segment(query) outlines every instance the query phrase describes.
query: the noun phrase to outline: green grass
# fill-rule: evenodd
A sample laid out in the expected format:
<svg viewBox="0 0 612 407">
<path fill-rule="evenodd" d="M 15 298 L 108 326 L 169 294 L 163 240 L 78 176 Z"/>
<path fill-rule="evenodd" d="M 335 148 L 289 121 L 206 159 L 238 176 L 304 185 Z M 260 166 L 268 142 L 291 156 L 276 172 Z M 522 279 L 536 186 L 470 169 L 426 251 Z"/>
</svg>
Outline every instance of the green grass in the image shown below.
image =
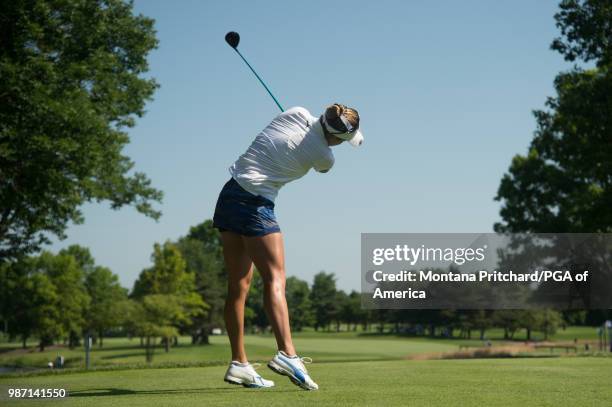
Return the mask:
<svg viewBox="0 0 612 407">
<path fill-rule="evenodd" d="M 571 326 L 564 329 L 560 328 L 555 334 L 550 336 L 548 340 L 555 341 L 573 341 L 574 339 L 585 340 L 598 340 L 597 327 L 583 326 Z M 505 331 L 501 328 L 491 328 L 485 331 L 485 338 L 494 341 L 505 341 L 503 336 Z M 442 340 L 480 342 L 479 337 L 480 332 L 473 329 L 471 339 L 455 337 Z M 525 341 L 527 338 L 527 333 L 525 329 L 518 329 L 513 336 L 513 341 Z M 532 331 L 531 339 L 535 341 L 540 341 L 544 340 L 544 334 L 538 331 Z M 359 333 L 359 335 L 366 336 L 398 336 L 391 333 L 386 333 L 382 335 L 378 334 L 374 330 L 367 333 Z M 458 335 L 457 329 L 454 335 Z M 436 339 L 443 339 L 437 336 Z"/>
<path fill-rule="evenodd" d="M 447 352 L 457 350 L 460 345 L 480 346 L 482 343 L 474 332 L 473 339 L 449 339 L 399 336 L 395 335 L 357 332 L 316 332 L 309 330 L 295 334 L 296 345 L 300 353 L 313 357 L 319 362 L 328 362 L 348 360 L 386 360 L 402 358 L 415 354 Z M 191 346 L 189 337 L 180 338 L 178 347 L 173 347 L 168 354 L 160 348 L 156 349 L 153 365 L 166 365 L 179 364 L 183 365 L 224 364 L 230 357 L 227 336 L 212 336 L 210 346 Z M 17 343 L 0 343 L 0 366 L 17 366 L 41 368 L 61 354 L 66 359 L 66 367 L 85 367 L 85 355 L 82 347 L 71 350 L 66 347 L 52 347 L 40 353 L 35 346 L 35 342 L 31 341 L 27 350 L 21 350 L 21 345 Z M 136 365 L 145 363 L 145 350 L 139 347 L 139 339 L 115 338 L 106 338 L 103 349 L 95 346 L 91 355 L 92 367 L 107 367 L 119 365 Z M 256 361 L 267 360 L 275 350 L 274 338 L 269 335 L 247 335 L 245 339 L 251 360 Z M 565 330 L 560 330 L 552 339 L 564 342 L 570 342 L 575 338 L 593 340 L 597 338 L 595 327 L 569 327 Z M 502 342 L 503 331 L 493 329 L 487 332 L 487 336 L 497 344 Z M 522 332 L 517 332 L 515 338 L 521 338 Z M 553 350 L 556 355 L 565 351 Z"/>
<path fill-rule="evenodd" d="M 103 370 L 50 372 L 23 376 L 7 375 L 0 377 L 0 406 L 41 404 L 41 400 L 7 400 L 7 389 L 11 387 L 30 388 L 64 388 L 71 394 L 67 400 L 42 402 L 66 406 L 131 406 L 174 405 L 180 406 L 237 405 L 260 406 L 315 404 L 319 406 L 367 405 L 468 406 L 556 406 L 560 405 L 593 406 L 612 405 L 612 388 L 609 384 L 612 367 L 612 357 L 540 357 L 497 359 L 437 360 L 406 360 L 410 355 L 455 351 L 460 344 L 481 344 L 479 340 L 414 338 L 389 335 L 362 335 L 354 332 L 318 333 L 308 331 L 295 335 L 295 343 L 301 354 L 312 357 L 315 362 L 309 369 L 322 388 L 317 392 L 305 392 L 262 366 L 263 377 L 274 379 L 278 383 L 275 389 L 251 390 L 225 384 L 222 380 L 226 365 L 230 357 L 228 342 L 226 336 L 214 336 L 210 346 L 190 346 L 188 338 L 180 338 L 180 345 L 167 353 L 157 349 L 152 367 L 171 366 L 161 369 L 151 368 L 127 369 L 136 365 L 144 366 L 144 352 L 137 339 L 115 338 L 105 340 L 105 346 L 92 351 L 92 365 Z M 16 350 L 18 344 L 0 344 L 0 366 L 15 364 L 43 366 L 59 353 L 65 356 L 70 367 L 83 367 L 83 349 L 54 348 L 41 353 L 32 348 L 27 351 Z M 276 350 L 272 335 L 248 335 L 245 339 L 251 361 L 267 361 Z M 562 341 L 586 337 L 592 328 L 568 328 L 560 337 Z M 211 366 L 176 368 L 176 364 L 206 364 Z"/>
<path fill-rule="evenodd" d="M 303 336 L 297 335 L 295 339 L 296 346 L 302 354 L 307 355 L 320 362 L 351 360 L 384 360 L 401 358 L 415 354 L 457 350 L 457 344 L 423 339 L 388 338 L 359 338 L 353 335 L 335 335 L 318 334 L 318 336 L 308 335 Z M 213 336 L 209 346 L 189 346 L 189 338 L 180 338 L 179 346 L 173 348 L 167 353 L 160 348 L 156 349 L 152 365 L 183 364 L 224 364 L 231 358 L 227 336 Z M 85 356 L 83 348 L 68 349 L 64 347 L 47 349 L 43 353 L 32 347 L 23 352 L 17 345 L 12 346 L 4 345 L 0 350 L 0 366 L 18 366 L 43 367 L 59 354 L 64 356 L 67 367 L 85 367 Z M 139 347 L 139 339 L 114 338 L 105 340 L 103 348 L 95 347 L 91 355 L 92 366 L 97 367 L 126 364 L 140 364 L 145 362 L 145 350 Z M 271 335 L 246 335 L 245 340 L 250 359 L 254 361 L 268 360 L 276 350 L 275 341 Z"/>
<path fill-rule="evenodd" d="M 574 339 L 585 340 L 598 340 L 597 327 L 579 326 L 572 326 L 565 329 L 566 330 L 561 329 L 554 335 L 553 339 L 560 341 L 573 341 Z"/>
<path fill-rule="evenodd" d="M 276 380 L 277 387 L 273 389 L 253 390 L 227 385 L 222 380 L 225 366 L 194 368 L 130 370 L 0 379 L 0 404 L 6 406 L 41 405 L 39 400 L 6 400 L 6 389 L 13 386 L 26 387 L 65 388 L 71 396 L 57 404 L 63 406 L 130 406 L 175 405 L 179 406 L 240 405 L 257 406 L 294 405 L 341 406 L 345 405 L 482 406 L 557 406 L 561 405 L 598 406 L 612 405 L 612 388 L 610 384 L 612 358 L 557 358 L 411 361 L 370 361 L 346 363 L 334 362 L 311 365 L 311 375 L 321 384 L 318 392 L 307 392 L 300 390 L 283 377 L 277 376 L 266 369 L 262 370 L 263 376 Z"/>
</svg>

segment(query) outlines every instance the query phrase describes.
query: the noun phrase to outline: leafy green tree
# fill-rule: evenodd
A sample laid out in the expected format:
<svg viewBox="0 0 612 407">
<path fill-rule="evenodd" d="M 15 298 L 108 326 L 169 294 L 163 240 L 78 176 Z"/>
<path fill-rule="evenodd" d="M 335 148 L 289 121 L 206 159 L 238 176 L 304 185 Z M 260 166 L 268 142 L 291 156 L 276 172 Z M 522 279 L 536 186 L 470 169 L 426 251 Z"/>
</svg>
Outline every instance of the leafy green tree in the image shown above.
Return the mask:
<svg viewBox="0 0 612 407">
<path fill-rule="evenodd" d="M 385 325 L 389 322 L 393 312 L 393 310 L 385 309 L 372 309 L 373 322 L 377 323 L 376 329 L 378 333 L 382 334 L 385 330 Z"/>
<path fill-rule="evenodd" d="M 522 232 L 591 233 L 612 231 L 612 107 L 610 96 L 612 92 L 612 6 L 609 0 L 562 0 L 554 17 L 561 34 L 550 46 L 568 61 L 594 62 L 596 68 L 584 69 L 576 66 L 568 72 L 559 73 L 554 82 L 557 95 L 548 99 L 545 106 L 549 109 L 534 111 L 537 127 L 527 155 L 517 155 L 513 159 L 508 172 L 501 180 L 496 199 L 502 202 L 501 214 L 502 220 L 493 227 L 499 232 Z M 585 320 L 599 320 L 603 311 L 590 310 Z"/>
<path fill-rule="evenodd" d="M 322 271 L 315 274 L 310 296 L 313 306 L 315 322 L 314 323 L 315 330 L 324 327 L 328 327 L 331 322 L 334 315 L 337 311 L 336 301 L 336 282 L 334 274 Z"/>
<path fill-rule="evenodd" d="M 479 339 L 484 341 L 485 337 L 486 330 L 493 327 L 493 319 L 491 310 L 473 310 L 469 313 L 472 326 L 479 331 Z"/>
<path fill-rule="evenodd" d="M 54 286 L 57 294 L 57 300 L 54 304 L 58 311 L 59 318 L 57 322 L 61 327 L 63 336 L 68 338 L 70 347 L 77 345 L 85 322 L 83 316 L 85 311 L 89 306 L 90 298 L 86 290 L 84 283 L 84 273 L 73 256 L 65 254 L 60 254 L 54 255 L 49 252 L 43 252 L 35 261 L 36 270 L 45 274 Z"/>
<path fill-rule="evenodd" d="M 86 273 L 85 280 L 85 286 L 90 297 L 90 304 L 87 310 L 85 318 L 85 328 L 97 334 L 98 345 L 102 348 L 104 332 L 110 328 L 119 326 L 121 322 L 121 302 L 127 299 L 127 290 L 120 285 L 118 278 L 109 268 L 98 266 Z"/>
<path fill-rule="evenodd" d="M 88 248 L 77 245 L 72 245 L 67 248 L 60 250 L 59 255 L 67 255 L 73 257 L 82 271 L 84 276 L 84 284 L 90 299 L 89 307 L 83 311 L 84 315 L 84 326 L 86 331 L 96 334 L 99 346 L 103 346 L 103 336 L 105 331 L 110 328 L 120 325 L 120 311 L 117 305 L 127 298 L 127 290 L 121 287 L 117 276 L 110 269 L 96 265 L 93 256 Z"/>
<path fill-rule="evenodd" d="M 155 295 L 165 295 L 172 296 L 175 302 L 180 305 L 180 311 L 173 314 L 172 324 L 179 330 L 188 331 L 195 319 L 205 316 L 208 306 L 195 290 L 195 275 L 187 271 L 186 263 L 176 245 L 167 242 L 162 245 L 155 243 L 152 257 L 153 266 L 142 271 L 134 285 L 132 298 L 142 301 L 146 296 Z M 161 338 L 166 343 L 166 352 L 169 347 L 169 337 L 165 336 Z"/>
<path fill-rule="evenodd" d="M 522 310 L 508 309 L 501 309 L 493 311 L 493 315 L 494 325 L 500 327 L 504 329 L 504 339 L 513 339 L 514 335 L 519 328 L 526 326 L 522 318 Z"/>
<path fill-rule="evenodd" d="M 461 336 L 470 339 L 472 338 L 472 330 L 479 330 L 479 339 L 484 340 L 486 329 L 493 327 L 492 311 L 477 309 L 475 310 L 457 310 L 454 315 L 451 325 L 455 326 L 461 330 Z"/>
<path fill-rule="evenodd" d="M 125 309 L 129 316 L 131 328 L 136 335 L 145 338 L 146 360 L 148 363 L 152 362 L 155 348 L 155 338 L 161 337 L 165 345 L 166 352 L 169 350 L 170 338 L 177 336 L 179 332 L 174 324 L 184 316 L 183 305 L 179 296 L 174 295 L 164 294 L 150 294 L 142 297 L 137 301 L 133 300 L 127 303 Z"/>
<path fill-rule="evenodd" d="M 354 324 L 352 330 L 356 332 L 358 324 L 366 326 L 369 319 L 370 310 L 362 309 L 362 297 L 361 293 L 353 290 L 348 296 L 348 300 L 345 306 L 341 312 L 343 320 L 347 323 L 350 330 L 350 324 Z"/>
<path fill-rule="evenodd" d="M 60 336 L 61 332 L 59 322 L 59 309 L 55 306 L 57 302 L 57 291 L 48 276 L 38 271 L 35 266 L 36 258 L 23 258 L 16 262 L 6 263 L 0 266 L 0 302 L 7 332 L 11 340 L 18 337 L 21 339 L 24 349 L 29 338 L 35 335 L 41 338 L 40 344 L 42 349 L 55 338 Z"/>
<path fill-rule="evenodd" d="M 539 324 L 537 328 L 540 331 L 544 334 L 544 340 L 548 340 L 550 336 L 554 335 L 563 322 L 562 314 L 557 311 L 549 309 L 545 309 L 539 311 Z"/>
<path fill-rule="evenodd" d="M 563 320 L 564 322 L 561 324 L 565 327 L 567 325 L 585 325 L 587 317 L 587 310 L 566 310 L 562 312 Z"/>
<path fill-rule="evenodd" d="M 335 322 L 336 328 L 336 332 L 340 332 L 340 329 L 342 322 L 348 322 L 344 319 L 345 315 L 344 313 L 348 310 L 350 306 L 349 298 L 347 294 L 342 290 L 337 290 L 334 296 L 334 310 L 330 318 Z"/>
<path fill-rule="evenodd" d="M 560 29 L 562 36 L 555 39 L 551 45 L 551 48 L 563 54 L 567 61 L 573 61 L 581 59 L 587 62 L 596 61 L 599 66 L 609 68 L 612 63 L 612 5 L 609 0 L 562 0 L 559 5 L 560 11 L 555 14 L 556 25 Z"/>
<path fill-rule="evenodd" d="M 66 333 L 66 328 L 62 323 L 62 311 L 58 306 L 60 298 L 56 285 L 52 283 L 50 278 L 46 275 L 41 273 L 34 273 L 25 283 L 24 292 L 30 295 L 21 314 L 25 316 L 26 324 L 21 326 L 26 330 L 23 331 L 23 347 L 26 348 L 26 339 L 31 334 L 39 338 L 39 350 L 43 352 L 46 346 L 53 343 L 53 340 Z M 21 324 L 20 320 L 17 324 Z"/>
<path fill-rule="evenodd" d="M 541 310 L 533 310 L 529 309 L 527 310 L 515 310 L 520 324 L 526 331 L 526 340 L 531 342 L 532 338 L 532 332 L 541 326 Z"/>
<path fill-rule="evenodd" d="M 153 266 L 142 271 L 134 284 L 132 296 L 138 298 L 150 294 L 178 294 L 191 292 L 195 289 L 194 275 L 187 272 L 186 263 L 177 247 L 169 241 L 161 245 L 155 242 L 152 257 Z"/>
<path fill-rule="evenodd" d="M 548 110 L 535 111 L 537 129 L 526 156 L 515 156 L 507 174 L 502 177 L 496 199 L 502 202 L 501 215 L 503 222 L 495 224 L 495 230 L 501 232 L 612 232 L 612 104 L 609 99 L 612 94 L 612 57 L 611 35 L 612 7 L 607 0 L 563 0 L 560 5 L 561 11 L 554 15 L 562 35 L 554 41 L 551 47 L 563 54 L 566 60 L 595 61 L 597 68 L 584 70 L 578 67 L 558 75 L 554 83 L 557 95 L 548 99 L 546 103 Z"/>
<path fill-rule="evenodd" d="M 213 256 L 220 261 L 223 262 L 223 252 L 220 233 L 217 229 L 213 227 L 213 221 L 209 219 L 195 226 L 190 228 L 187 238 L 197 240 L 203 243 L 205 251 Z"/>
<path fill-rule="evenodd" d="M 218 230 L 212 227 L 212 221 L 208 220 L 190 229 L 188 235 L 179 239 L 176 245 L 186 262 L 187 271 L 195 275 L 195 290 L 209 306 L 207 314 L 194 320 L 190 329 L 193 343 L 208 344 L 210 334 L 213 328 L 224 326 L 223 316 L 224 302 L 226 290 L 226 279 L 220 239 Z"/>
<path fill-rule="evenodd" d="M 158 84 L 152 79 L 144 76 L 148 69 L 147 55 L 157 44 L 152 20 L 141 15 L 134 15 L 132 2 L 117 0 L 65 1 L 34 0 L 30 1 L 2 1 L 0 8 L 0 140 L 0 258 L 12 258 L 37 250 L 52 233 L 62 238 L 69 222 L 82 223 L 83 217 L 79 207 L 86 202 L 107 200 L 114 209 L 133 204 L 139 212 L 157 219 L 161 214 L 151 205 L 163 197 L 142 172 L 132 172 L 134 164 L 122 151 L 129 141 L 126 129 L 134 125 L 136 116 L 143 116 L 145 102 L 151 98 Z"/>
<path fill-rule="evenodd" d="M 9 263 L 0 263 L 0 318 L 2 321 L 2 330 L 4 335 L 9 335 L 9 321 L 11 312 L 12 304 L 14 300 L 11 295 L 12 288 L 10 284 L 14 284 L 10 271 Z"/>
<path fill-rule="evenodd" d="M 2 306 L 9 330 L 9 335 L 13 337 L 20 336 L 24 346 L 28 338 L 34 336 L 39 339 L 39 346 L 41 350 L 58 339 L 67 338 L 71 347 L 76 345 L 84 324 L 83 315 L 89 304 L 90 299 L 83 284 L 83 272 L 72 255 L 43 252 L 39 257 L 24 257 L 17 261 L 4 264 L 0 269 L 0 282 L 7 296 L 2 299 Z"/>
<path fill-rule="evenodd" d="M 73 257 L 79 266 L 83 271 L 86 274 L 92 271 L 96 267 L 95 260 L 91 254 L 90 250 L 88 248 L 74 244 L 64 249 L 60 250 L 58 254 L 63 255 L 69 255 Z"/>
<path fill-rule="evenodd" d="M 310 298 L 310 289 L 307 282 L 293 276 L 286 279 L 286 298 L 288 306 L 290 318 L 290 323 L 293 330 L 297 331 L 301 331 L 304 327 L 312 325 L 314 318 L 312 310 L 312 304 Z"/>
</svg>

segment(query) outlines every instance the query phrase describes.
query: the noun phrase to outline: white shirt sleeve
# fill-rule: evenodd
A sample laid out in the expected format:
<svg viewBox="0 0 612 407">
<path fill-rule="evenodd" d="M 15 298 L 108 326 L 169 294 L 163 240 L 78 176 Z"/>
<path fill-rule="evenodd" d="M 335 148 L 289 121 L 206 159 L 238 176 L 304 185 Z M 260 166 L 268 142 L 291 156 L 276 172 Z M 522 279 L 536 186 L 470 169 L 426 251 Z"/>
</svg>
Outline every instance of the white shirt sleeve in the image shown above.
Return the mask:
<svg viewBox="0 0 612 407">
<path fill-rule="evenodd" d="M 326 172 L 330 170 L 333 166 L 335 161 L 333 154 L 329 154 L 316 161 L 313 166 L 314 170 L 318 172 Z"/>
</svg>

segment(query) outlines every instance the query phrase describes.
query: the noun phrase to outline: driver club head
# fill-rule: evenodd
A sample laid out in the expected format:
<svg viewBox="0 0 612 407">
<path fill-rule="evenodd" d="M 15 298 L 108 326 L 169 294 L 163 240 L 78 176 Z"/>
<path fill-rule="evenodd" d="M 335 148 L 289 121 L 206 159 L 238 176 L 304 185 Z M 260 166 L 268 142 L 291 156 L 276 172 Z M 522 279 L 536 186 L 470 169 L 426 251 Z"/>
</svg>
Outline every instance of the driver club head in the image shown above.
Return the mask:
<svg viewBox="0 0 612 407">
<path fill-rule="evenodd" d="M 226 34 L 225 39 L 225 40 L 232 48 L 236 49 L 240 41 L 240 37 L 238 33 L 233 31 L 231 31 Z"/>
<path fill-rule="evenodd" d="M 225 36 L 225 41 L 231 46 L 244 62 L 256 77 L 272 98 L 280 110 L 281 112 L 285 112 L 283 108 L 267 86 L 251 65 L 250 65 L 246 59 L 237 48 L 240 41 L 240 37 L 238 33 L 233 31 L 229 31 Z"/>
</svg>

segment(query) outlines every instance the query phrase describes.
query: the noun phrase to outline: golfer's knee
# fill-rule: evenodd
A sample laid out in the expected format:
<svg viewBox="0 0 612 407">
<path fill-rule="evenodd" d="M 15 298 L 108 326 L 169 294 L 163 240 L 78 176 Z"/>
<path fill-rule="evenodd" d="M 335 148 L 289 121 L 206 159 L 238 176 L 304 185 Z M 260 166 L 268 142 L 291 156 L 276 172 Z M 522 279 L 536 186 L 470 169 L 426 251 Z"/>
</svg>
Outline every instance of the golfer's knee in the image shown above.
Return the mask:
<svg viewBox="0 0 612 407">
<path fill-rule="evenodd" d="M 228 286 L 228 295 L 234 298 L 239 298 L 246 297 L 250 288 L 251 278 L 245 278 L 238 281 L 231 282 Z"/>
<path fill-rule="evenodd" d="M 275 272 L 271 272 L 264 281 L 265 288 L 271 293 L 274 294 L 280 293 L 284 295 L 286 282 L 284 274 L 284 270 L 278 270 Z"/>
</svg>

